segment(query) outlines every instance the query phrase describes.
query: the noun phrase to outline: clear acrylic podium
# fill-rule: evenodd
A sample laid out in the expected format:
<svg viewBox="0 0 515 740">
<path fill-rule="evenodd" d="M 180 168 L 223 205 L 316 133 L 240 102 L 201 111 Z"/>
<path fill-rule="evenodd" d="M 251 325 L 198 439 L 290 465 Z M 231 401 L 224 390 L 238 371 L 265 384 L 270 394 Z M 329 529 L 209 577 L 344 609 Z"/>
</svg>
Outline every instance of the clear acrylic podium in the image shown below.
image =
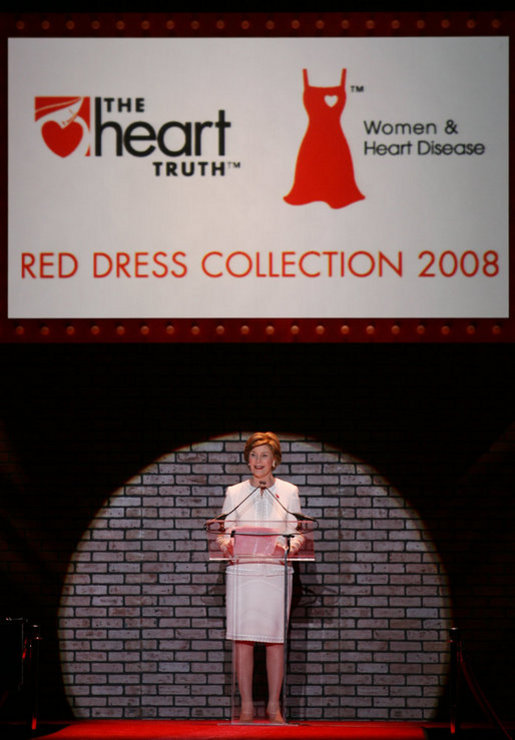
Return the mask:
<svg viewBox="0 0 515 740">
<path fill-rule="evenodd" d="M 298 513 L 294 522 L 289 516 L 288 521 L 247 522 L 240 520 L 236 522 L 222 516 L 208 521 L 205 525 L 207 534 L 209 561 L 224 561 L 229 565 L 244 565 L 262 563 L 274 566 L 282 580 L 283 602 L 283 613 L 282 634 L 284 646 L 284 663 L 282 693 L 282 709 L 285 722 L 287 722 L 286 688 L 287 684 L 287 636 L 289 617 L 291 567 L 294 562 L 307 562 L 315 560 L 314 543 L 314 531 L 318 525 L 316 521 Z M 233 646 L 232 662 L 231 722 L 240 724 L 239 718 L 240 712 L 235 665 L 235 652 Z M 234 596 L 235 604 L 241 601 L 237 592 Z M 237 590 L 239 579 L 236 575 L 234 582 Z"/>
</svg>

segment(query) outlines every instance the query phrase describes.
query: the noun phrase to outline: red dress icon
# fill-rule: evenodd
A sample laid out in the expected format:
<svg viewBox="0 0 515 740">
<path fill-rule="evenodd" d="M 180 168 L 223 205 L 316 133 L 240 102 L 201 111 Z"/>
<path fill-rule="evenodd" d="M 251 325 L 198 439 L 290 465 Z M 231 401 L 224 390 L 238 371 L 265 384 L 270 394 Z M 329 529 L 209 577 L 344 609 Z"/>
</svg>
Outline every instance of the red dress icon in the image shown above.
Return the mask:
<svg viewBox="0 0 515 740">
<path fill-rule="evenodd" d="M 308 127 L 298 153 L 293 187 L 283 200 L 292 205 L 301 205 L 316 201 L 323 201 L 333 208 L 341 208 L 365 198 L 356 185 L 351 153 L 340 124 L 340 120 L 346 99 L 345 87 L 346 69 L 342 70 L 340 86 L 331 87 L 313 87 L 309 85 L 307 69 L 303 69 L 304 89 L 303 100 L 309 119 Z"/>
</svg>

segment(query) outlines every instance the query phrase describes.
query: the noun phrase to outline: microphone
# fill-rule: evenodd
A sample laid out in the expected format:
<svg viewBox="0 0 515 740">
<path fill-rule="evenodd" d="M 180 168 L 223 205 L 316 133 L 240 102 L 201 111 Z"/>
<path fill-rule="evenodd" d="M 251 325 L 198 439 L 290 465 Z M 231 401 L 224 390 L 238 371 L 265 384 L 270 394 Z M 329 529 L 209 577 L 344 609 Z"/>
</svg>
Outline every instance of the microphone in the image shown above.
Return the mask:
<svg viewBox="0 0 515 740">
<path fill-rule="evenodd" d="M 298 512 L 287 512 L 289 513 L 293 516 L 297 518 L 297 520 L 301 521 L 305 521 L 316 522 L 316 519 Z"/>
<path fill-rule="evenodd" d="M 207 529 L 213 524 L 218 523 L 220 527 L 220 531 L 224 531 L 224 523 L 227 517 L 229 517 L 242 505 L 259 489 L 262 494 L 265 490 L 273 498 L 274 502 L 277 502 L 286 513 L 294 518 L 299 522 L 312 522 L 318 526 L 317 520 L 299 512 L 290 512 L 275 495 L 269 489 L 265 481 L 260 481 L 258 485 L 251 490 L 249 494 L 230 511 L 226 513 L 223 513 L 205 523 L 204 528 Z"/>
</svg>

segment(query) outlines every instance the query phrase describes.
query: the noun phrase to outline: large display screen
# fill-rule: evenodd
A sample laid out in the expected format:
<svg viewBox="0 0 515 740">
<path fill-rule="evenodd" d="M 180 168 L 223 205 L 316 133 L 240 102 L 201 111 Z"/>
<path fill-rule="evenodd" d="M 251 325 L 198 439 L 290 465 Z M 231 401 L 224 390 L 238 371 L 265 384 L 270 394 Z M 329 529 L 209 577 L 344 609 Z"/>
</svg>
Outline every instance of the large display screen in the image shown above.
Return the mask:
<svg viewBox="0 0 515 740">
<path fill-rule="evenodd" d="M 350 36 L 252 37 L 11 37 L 8 41 L 8 320 L 92 319 L 197 320 L 508 319 L 510 306 L 509 251 L 509 35 Z"/>
</svg>

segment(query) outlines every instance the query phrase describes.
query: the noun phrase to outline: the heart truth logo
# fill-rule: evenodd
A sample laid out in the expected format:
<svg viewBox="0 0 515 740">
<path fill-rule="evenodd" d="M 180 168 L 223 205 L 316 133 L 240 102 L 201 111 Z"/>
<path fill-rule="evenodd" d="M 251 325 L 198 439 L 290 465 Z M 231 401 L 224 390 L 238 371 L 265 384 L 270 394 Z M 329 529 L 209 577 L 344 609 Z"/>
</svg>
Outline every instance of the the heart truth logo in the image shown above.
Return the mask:
<svg viewBox="0 0 515 740">
<path fill-rule="evenodd" d="M 69 96 L 67 97 L 35 97 L 35 119 L 40 129 L 43 140 L 51 151 L 63 158 L 72 155 L 89 156 L 90 152 L 89 142 L 90 122 L 90 97 Z"/>
<path fill-rule="evenodd" d="M 184 121 L 172 120 L 156 125 L 146 120 L 128 120 L 128 116 L 146 113 L 146 98 L 68 97 L 35 97 L 35 121 L 45 144 L 53 153 L 63 158 L 78 155 L 101 157 L 106 150 L 108 156 L 121 157 L 125 154 L 140 159 L 161 154 L 172 159 L 188 158 L 181 161 L 152 161 L 155 175 L 177 176 L 180 172 L 183 176 L 225 175 L 225 168 L 239 169 L 240 163 L 219 159 L 225 156 L 227 132 L 232 126 L 224 109 L 219 109 L 213 120 Z M 201 161 L 196 158 L 219 157 L 212 161 Z M 111 120 L 113 113 L 119 120 Z"/>
<path fill-rule="evenodd" d="M 294 183 L 291 190 L 283 199 L 291 205 L 302 205 L 317 201 L 323 201 L 333 208 L 342 208 L 365 198 L 356 184 L 350 150 L 341 126 L 340 120 L 346 100 L 345 84 L 346 69 L 342 70 L 340 85 L 331 87 L 314 87 L 309 84 L 308 71 L 304 68 L 303 73 L 304 89 L 303 100 L 308 116 L 308 126 L 299 149 L 296 165 Z"/>
</svg>

